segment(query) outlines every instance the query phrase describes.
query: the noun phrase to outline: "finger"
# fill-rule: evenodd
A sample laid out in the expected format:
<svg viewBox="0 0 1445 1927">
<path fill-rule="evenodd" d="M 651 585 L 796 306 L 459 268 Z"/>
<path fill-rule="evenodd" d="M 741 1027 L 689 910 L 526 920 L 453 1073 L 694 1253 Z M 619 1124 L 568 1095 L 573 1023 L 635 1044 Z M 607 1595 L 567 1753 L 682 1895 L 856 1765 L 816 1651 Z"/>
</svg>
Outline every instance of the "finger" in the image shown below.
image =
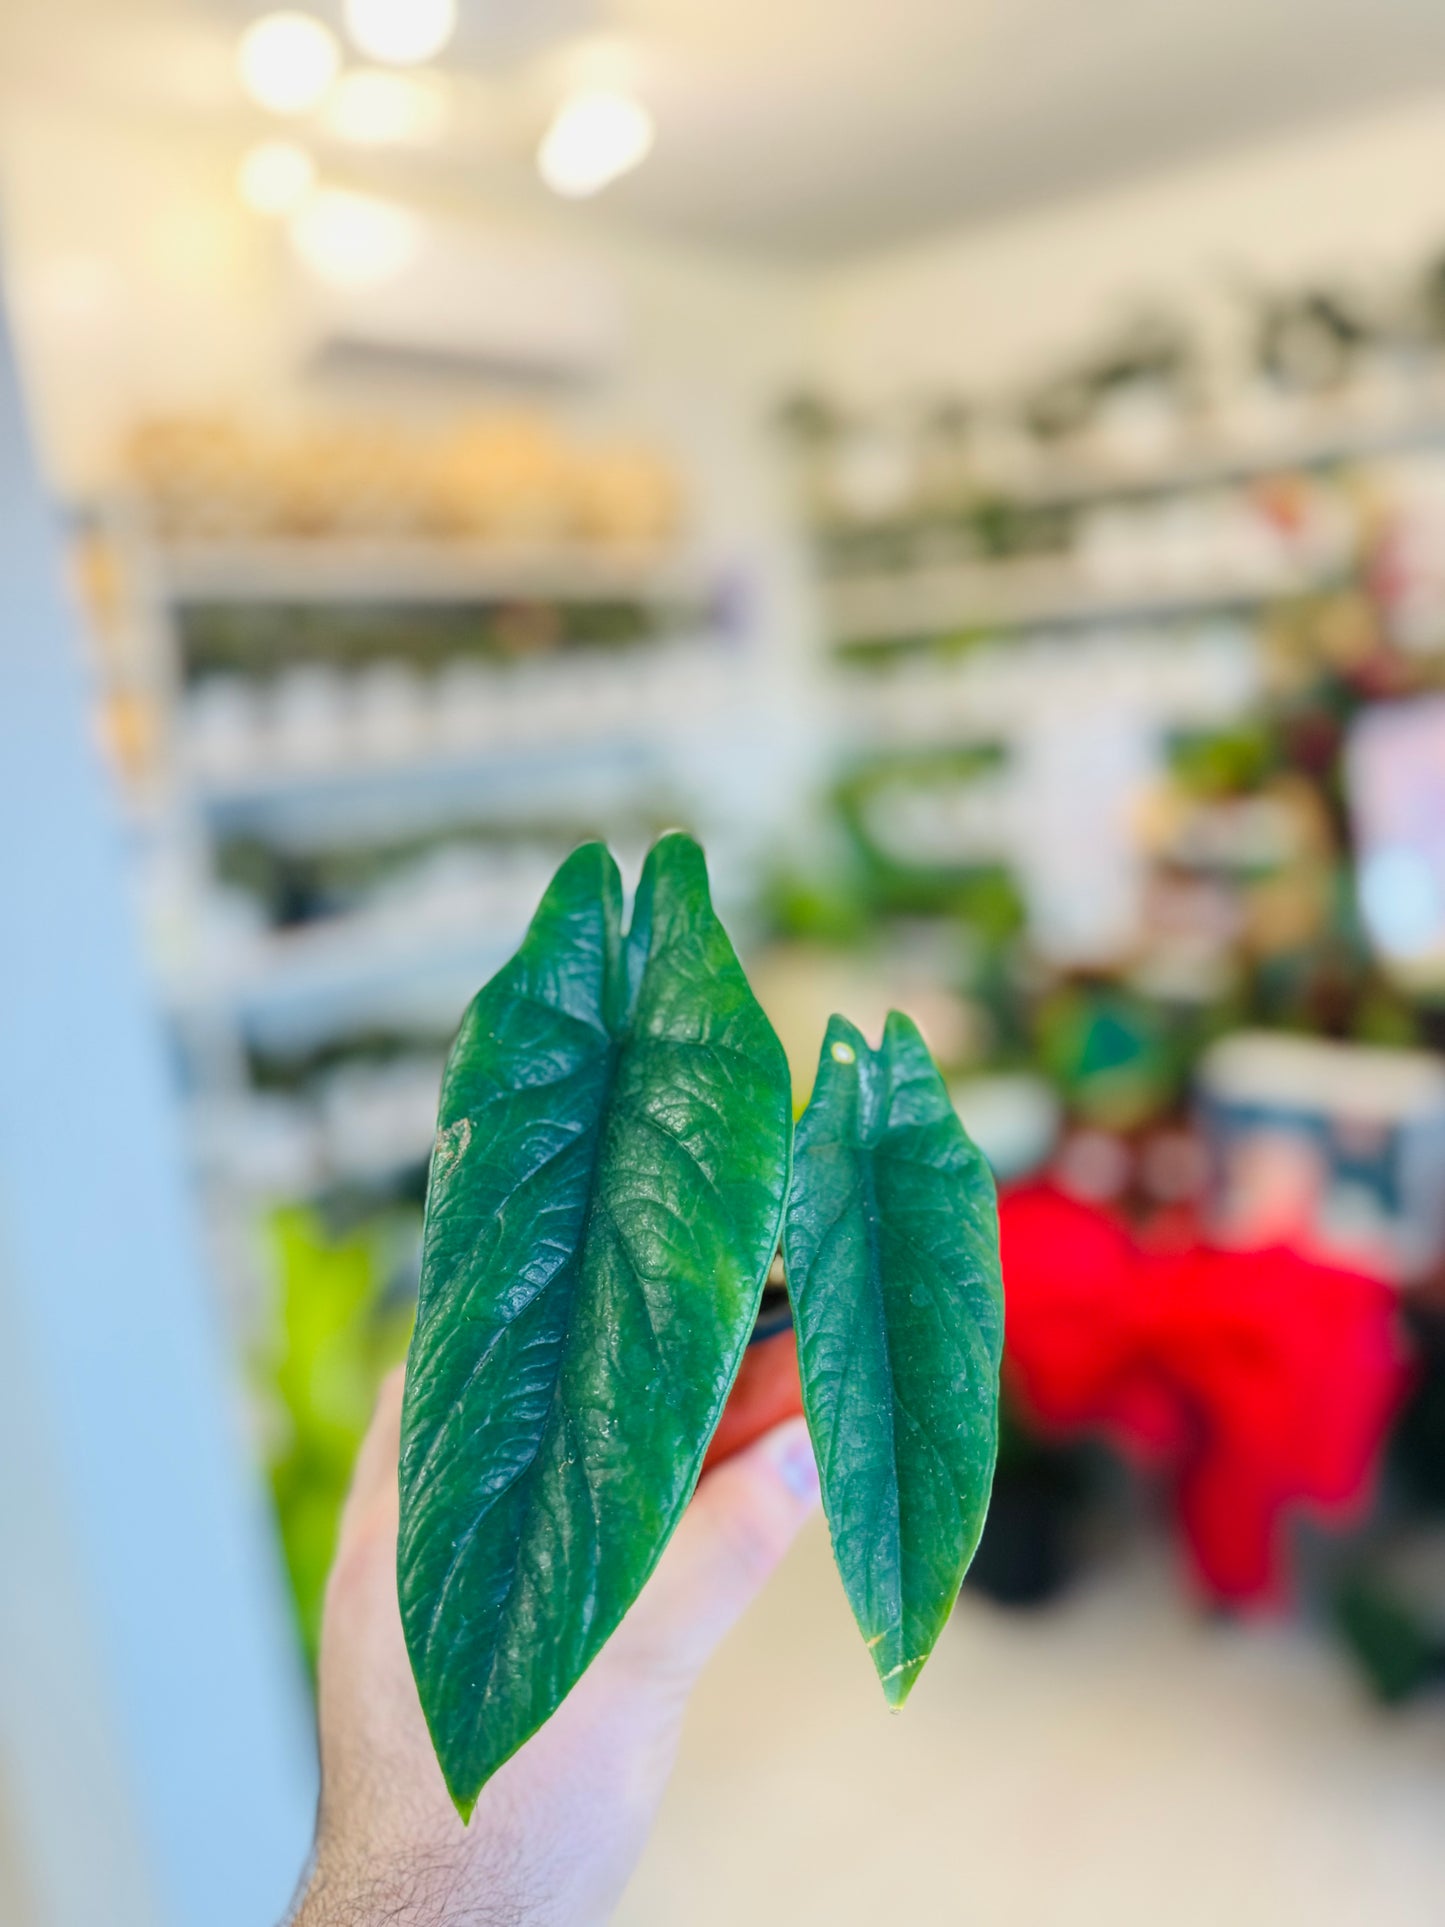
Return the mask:
<svg viewBox="0 0 1445 1927">
<path fill-rule="evenodd" d="M 695 1675 L 775 1570 L 818 1501 L 818 1474 L 804 1420 L 795 1419 L 781 1425 L 707 1475 L 699 1487 L 657 1569 L 617 1636 L 623 1658 L 672 1672 Z"/>
</svg>

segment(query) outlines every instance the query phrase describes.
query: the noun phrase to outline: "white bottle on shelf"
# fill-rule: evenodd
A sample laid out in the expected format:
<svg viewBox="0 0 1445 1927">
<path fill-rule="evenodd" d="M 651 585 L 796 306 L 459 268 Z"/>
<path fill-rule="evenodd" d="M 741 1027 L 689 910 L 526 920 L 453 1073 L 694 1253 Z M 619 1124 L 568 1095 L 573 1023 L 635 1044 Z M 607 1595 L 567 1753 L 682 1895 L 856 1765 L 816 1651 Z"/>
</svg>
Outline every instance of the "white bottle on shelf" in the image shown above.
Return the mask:
<svg viewBox="0 0 1445 1927">
<path fill-rule="evenodd" d="M 399 760 L 426 748 L 433 718 L 422 679 L 411 663 L 396 657 L 373 662 L 356 674 L 353 696 L 353 728 L 358 754 L 364 759 Z"/>
<path fill-rule="evenodd" d="M 289 769 L 310 769 L 336 763 L 345 756 L 348 718 L 347 683 L 341 672 L 327 664 L 303 663 L 286 669 L 272 687 L 269 706 L 272 748 L 277 763 Z"/>
<path fill-rule="evenodd" d="M 180 714 L 179 759 L 187 772 L 203 781 L 223 781 L 252 771 L 265 757 L 265 735 L 259 686 L 246 676 L 214 674 L 206 677 L 186 693 Z"/>
<path fill-rule="evenodd" d="M 497 672 L 474 657 L 458 656 L 443 664 L 431 686 L 431 703 L 437 742 L 457 752 L 486 746 L 494 737 L 498 707 Z"/>
</svg>

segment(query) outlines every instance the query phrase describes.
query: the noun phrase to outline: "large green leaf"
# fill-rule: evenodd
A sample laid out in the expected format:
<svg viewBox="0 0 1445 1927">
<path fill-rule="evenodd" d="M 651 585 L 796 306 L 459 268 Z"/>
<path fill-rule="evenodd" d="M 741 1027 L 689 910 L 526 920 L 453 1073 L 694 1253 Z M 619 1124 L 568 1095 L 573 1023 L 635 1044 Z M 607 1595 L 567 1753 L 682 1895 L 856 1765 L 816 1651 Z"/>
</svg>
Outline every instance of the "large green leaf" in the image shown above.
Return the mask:
<svg viewBox="0 0 1445 1927">
<path fill-rule="evenodd" d="M 995 1461 L 1003 1306 L 994 1187 L 987 1165 L 960 1125 L 940 1076 L 912 1021 L 892 1012 L 878 1052 L 842 1017 L 830 1020 L 813 1097 L 797 1128 L 785 1240 L 787 1274 L 798 1333 L 803 1393 L 837 1565 L 890 1704 L 902 1705 L 949 1615 L 984 1523 Z"/>
<path fill-rule="evenodd" d="M 744 1351 L 780 1228 L 789 1165 L 789 1082 L 785 1058 L 711 906 L 701 850 L 674 833 L 649 853 L 628 934 L 622 934 L 619 872 L 601 844 L 582 846 L 559 869 L 516 956 L 473 1000 L 447 1065 L 430 1174 L 418 1322 L 409 1358 L 403 1418 L 398 1576 L 402 1617 L 423 1708 L 451 1794 L 465 1818 L 485 1780 L 554 1710 L 613 1630 L 652 1570 L 684 1507 Z"/>
</svg>

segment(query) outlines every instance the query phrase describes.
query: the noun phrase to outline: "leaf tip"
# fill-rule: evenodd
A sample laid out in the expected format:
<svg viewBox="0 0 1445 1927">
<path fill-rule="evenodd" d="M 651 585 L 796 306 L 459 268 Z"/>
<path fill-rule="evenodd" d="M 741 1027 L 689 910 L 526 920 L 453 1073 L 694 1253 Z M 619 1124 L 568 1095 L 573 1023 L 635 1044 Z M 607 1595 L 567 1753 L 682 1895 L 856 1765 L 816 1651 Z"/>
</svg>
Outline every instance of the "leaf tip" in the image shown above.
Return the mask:
<svg viewBox="0 0 1445 1927">
<path fill-rule="evenodd" d="M 879 1676 L 889 1709 L 893 1713 L 901 1712 L 926 1662 L 927 1654 L 901 1662 Z"/>
<path fill-rule="evenodd" d="M 860 1619 L 859 1626 L 864 1638 L 864 1646 L 873 1662 L 890 1711 L 901 1710 L 926 1662 L 932 1649 L 931 1643 L 925 1651 L 912 1657 L 897 1659 L 902 1644 L 901 1627 L 897 1622 L 887 1623 L 878 1631 L 870 1635 L 866 1631 L 866 1622 Z"/>
<path fill-rule="evenodd" d="M 620 898 L 621 880 L 615 859 L 607 845 L 599 839 L 590 839 L 575 846 L 558 866 L 534 914 L 533 926 L 545 925 L 550 917 L 567 913 L 580 903 Z"/>
<path fill-rule="evenodd" d="M 705 854 L 701 846 L 691 834 L 680 828 L 673 827 L 664 830 L 652 844 L 645 858 L 640 889 L 656 881 L 666 881 L 669 886 L 700 887 L 705 894 L 711 892 Z"/>
<path fill-rule="evenodd" d="M 842 1065 L 852 1065 L 861 1059 L 866 1061 L 870 1055 L 867 1041 L 860 1030 L 846 1017 L 839 1013 L 833 1013 L 829 1019 L 823 1040 L 822 1057 Z"/>
<path fill-rule="evenodd" d="M 890 1051 L 902 1048 L 920 1051 L 933 1063 L 932 1055 L 915 1020 L 907 1013 L 897 1009 L 890 1009 L 885 1020 L 882 1042 L 883 1050 Z"/>
<path fill-rule="evenodd" d="M 556 875 L 560 877 L 592 869 L 605 869 L 612 859 L 610 850 L 603 840 L 590 837 L 576 844 L 559 865 Z"/>
<path fill-rule="evenodd" d="M 653 846 L 654 850 L 662 849 L 666 852 L 675 852 L 679 854 L 703 856 L 702 847 L 689 831 L 680 826 L 672 825 L 664 828 L 658 835 Z"/>
</svg>

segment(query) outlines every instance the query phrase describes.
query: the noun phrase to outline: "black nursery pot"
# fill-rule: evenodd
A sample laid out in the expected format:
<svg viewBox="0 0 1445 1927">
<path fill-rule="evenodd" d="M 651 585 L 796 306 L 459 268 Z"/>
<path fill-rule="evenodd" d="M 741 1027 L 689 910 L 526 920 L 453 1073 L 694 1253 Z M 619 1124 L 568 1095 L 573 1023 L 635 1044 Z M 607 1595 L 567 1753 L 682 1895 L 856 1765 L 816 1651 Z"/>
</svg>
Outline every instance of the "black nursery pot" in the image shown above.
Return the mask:
<svg viewBox="0 0 1445 1927">
<path fill-rule="evenodd" d="M 771 1274 L 763 1292 L 753 1332 L 749 1340 L 750 1347 L 758 1345 L 793 1329 L 793 1319 L 791 1305 L 785 1285 Z"/>
<path fill-rule="evenodd" d="M 985 1528 L 967 1578 L 967 1586 L 1006 1606 L 1020 1608 L 1043 1605 L 1063 1591 L 1075 1569 L 1072 1523 L 1078 1501 L 1053 1467 L 1045 1463 L 998 1467 Z"/>
</svg>

